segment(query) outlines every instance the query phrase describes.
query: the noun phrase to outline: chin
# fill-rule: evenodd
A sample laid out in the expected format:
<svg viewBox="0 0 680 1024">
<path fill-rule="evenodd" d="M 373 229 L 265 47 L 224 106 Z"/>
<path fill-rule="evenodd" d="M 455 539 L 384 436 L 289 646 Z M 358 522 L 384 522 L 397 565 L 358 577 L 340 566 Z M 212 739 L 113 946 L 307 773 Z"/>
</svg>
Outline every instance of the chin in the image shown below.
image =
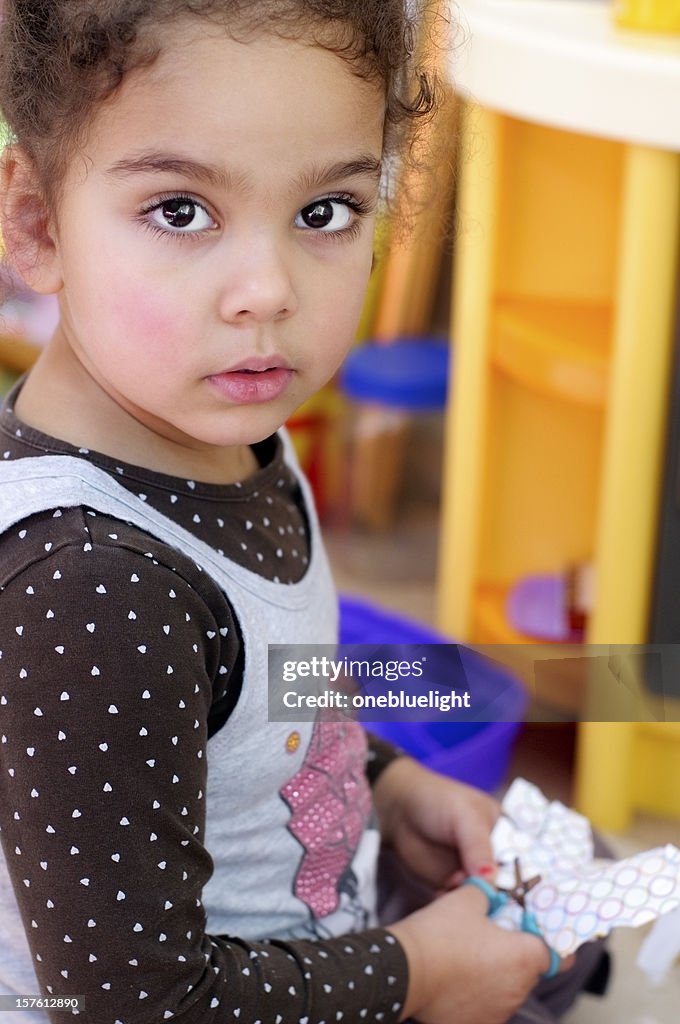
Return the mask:
<svg viewBox="0 0 680 1024">
<path fill-rule="evenodd" d="M 284 424 L 271 417 L 268 422 L 252 423 L 245 422 L 241 425 L 230 424 L 229 429 L 219 429 L 200 431 L 189 431 L 188 435 L 196 442 L 201 444 L 220 448 L 248 446 L 263 441 L 277 431 Z"/>
</svg>

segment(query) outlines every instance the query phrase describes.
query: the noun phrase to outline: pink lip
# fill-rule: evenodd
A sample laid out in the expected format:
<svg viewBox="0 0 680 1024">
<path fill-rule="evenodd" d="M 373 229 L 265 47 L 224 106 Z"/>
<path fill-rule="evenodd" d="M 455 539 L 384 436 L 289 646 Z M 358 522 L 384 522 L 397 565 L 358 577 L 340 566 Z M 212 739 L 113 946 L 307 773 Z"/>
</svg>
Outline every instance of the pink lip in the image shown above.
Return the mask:
<svg viewBox="0 0 680 1024">
<path fill-rule="evenodd" d="M 274 353 L 267 356 L 250 356 L 237 364 L 222 372 L 227 373 L 242 371 L 258 371 L 260 372 L 273 369 L 283 369 L 288 370 L 290 367 L 286 360 Z"/>
<path fill-rule="evenodd" d="M 270 358 L 264 357 L 253 357 L 230 369 L 214 375 L 210 375 L 207 379 L 223 397 L 237 404 L 261 403 L 275 400 L 285 391 L 294 373 L 284 361 L 275 356 Z"/>
</svg>

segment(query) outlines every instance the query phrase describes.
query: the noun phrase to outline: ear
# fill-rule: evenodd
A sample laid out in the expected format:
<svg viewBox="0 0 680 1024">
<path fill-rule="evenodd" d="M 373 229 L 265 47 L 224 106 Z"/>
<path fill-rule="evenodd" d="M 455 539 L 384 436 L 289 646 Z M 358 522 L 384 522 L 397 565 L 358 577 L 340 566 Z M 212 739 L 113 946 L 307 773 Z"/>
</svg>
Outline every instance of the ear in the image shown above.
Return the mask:
<svg viewBox="0 0 680 1024">
<path fill-rule="evenodd" d="M 62 288 L 62 281 L 53 225 L 33 161 L 20 146 L 10 145 L 5 149 L 0 162 L 0 217 L 2 236 L 9 261 L 31 289 L 42 294 L 54 294 Z"/>
</svg>

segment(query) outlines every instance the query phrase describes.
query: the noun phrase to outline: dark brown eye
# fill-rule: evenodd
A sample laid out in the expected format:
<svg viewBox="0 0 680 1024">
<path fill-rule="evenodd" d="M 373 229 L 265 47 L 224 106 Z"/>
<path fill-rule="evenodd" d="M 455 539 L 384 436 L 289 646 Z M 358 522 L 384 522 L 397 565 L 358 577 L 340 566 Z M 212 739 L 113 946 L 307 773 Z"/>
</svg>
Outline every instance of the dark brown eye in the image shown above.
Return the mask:
<svg viewBox="0 0 680 1024">
<path fill-rule="evenodd" d="M 319 232 L 330 235 L 335 234 L 341 234 L 350 227 L 352 220 L 352 204 L 347 200 L 331 197 L 317 201 L 302 209 L 296 217 L 296 226 L 314 229 Z"/>
<path fill-rule="evenodd" d="M 178 195 L 160 199 L 152 208 L 148 210 L 146 215 L 155 227 L 171 235 L 181 235 L 198 234 L 216 227 L 216 223 L 202 204 L 188 196 Z"/>
<path fill-rule="evenodd" d="M 301 211 L 301 215 L 307 226 L 314 228 L 322 228 L 326 227 L 331 223 L 334 214 L 333 203 L 329 200 L 322 200 L 311 205 L 305 208 Z"/>
<path fill-rule="evenodd" d="M 196 216 L 196 204 L 192 202 L 182 199 L 172 199 L 164 202 L 161 207 L 163 217 L 169 225 L 175 228 L 184 228 L 190 226 L 193 222 Z"/>
</svg>

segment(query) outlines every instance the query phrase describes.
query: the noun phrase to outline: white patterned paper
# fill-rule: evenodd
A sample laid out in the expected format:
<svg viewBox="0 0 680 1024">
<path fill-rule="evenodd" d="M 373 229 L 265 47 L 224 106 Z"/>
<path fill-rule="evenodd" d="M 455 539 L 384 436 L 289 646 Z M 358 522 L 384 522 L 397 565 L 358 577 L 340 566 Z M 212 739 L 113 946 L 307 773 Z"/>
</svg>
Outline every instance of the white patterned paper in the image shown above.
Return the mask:
<svg viewBox="0 0 680 1024">
<path fill-rule="evenodd" d="M 515 883 L 514 860 L 519 858 L 522 877 L 525 881 L 538 874 L 542 879 L 526 896 L 526 906 L 532 911 L 548 944 L 562 956 L 570 954 L 586 941 L 605 936 L 614 928 L 640 926 L 680 907 L 680 850 L 670 844 L 637 854 L 620 861 L 593 859 L 592 831 L 587 819 L 556 801 L 549 802 L 536 786 L 517 778 L 508 791 L 502 805 L 503 813 L 492 833 L 494 854 L 500 866 L 496 882 L 499 887 L 511 889 Z M 512 901 L 495 917 L 503 927 L 520 928 L 521 908 Z"/>
</svg>

